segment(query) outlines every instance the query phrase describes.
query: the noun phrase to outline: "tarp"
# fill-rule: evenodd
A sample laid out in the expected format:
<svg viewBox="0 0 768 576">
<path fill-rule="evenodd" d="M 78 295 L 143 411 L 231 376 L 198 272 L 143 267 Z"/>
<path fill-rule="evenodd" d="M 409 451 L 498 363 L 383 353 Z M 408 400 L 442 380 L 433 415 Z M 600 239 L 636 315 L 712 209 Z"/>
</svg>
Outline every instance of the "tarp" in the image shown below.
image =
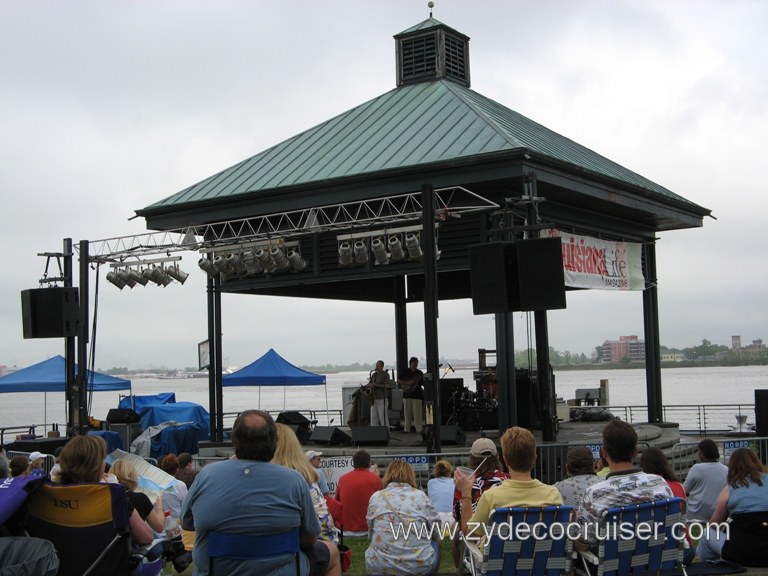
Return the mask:
<svg viewBox="0 0 768 576">
<path fill-rule="evenodd" d="M 206 440 L 209 438 L 210 418 L 209 414 L 205 408 L 198 404 L 190 402 L 177 402 L 168 404 L 160 404 L 144 406 L 139 413 L 140 415 L 142 427 L 146 430 L 153 426 L 168 422 L 181 423 L 187 423 L 191 422 L 199 424 L 198 440 Z"/>
<path fill-rule="evenodd" d="M 233 373 L 223 376 L 222 381 L 222 386 L 291 386 L 324 385 L 326 381 L 325 376 L 306 371 L 295 366 L 281 357 L 277 352 L 270 348 L 264 355 L 251 364 Z"/>
<path fill-rule="evenodd" d="M 140 414 L 143 408 L 147 406 L 159 404 L 167 404 L 176 402 L 175 393 L 159 393 L 155 395 L 133 395 L 121 398 L 118 405 L 118 408 L 125 409 L 132 409 Z"/>
<path fill-rule="evenodd" d="M 0 393 L 37 392 L 66 392 L 66 370 L 64 357 L 58 355 L 49 359 L 0 378 Z M 88 370 L 87 375 L 89 390 L 100 391 L 113 391 L 131 389 L 131 381 Z M 76 365 L 75 373 L 79 372 Z"/>
</svg>

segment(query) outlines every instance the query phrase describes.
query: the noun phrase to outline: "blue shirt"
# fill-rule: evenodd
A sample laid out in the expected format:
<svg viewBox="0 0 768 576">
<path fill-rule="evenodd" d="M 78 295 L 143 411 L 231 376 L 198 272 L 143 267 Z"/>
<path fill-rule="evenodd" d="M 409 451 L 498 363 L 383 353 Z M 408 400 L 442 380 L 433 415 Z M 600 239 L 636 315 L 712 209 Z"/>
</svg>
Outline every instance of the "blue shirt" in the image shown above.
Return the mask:
<svg viewBox="0 0 768 576">
<path fill-rule="evenodd" d="M 453 507 L 453 500 L 455 487 L 454 480 L 449 477 L 437 477 L 429 480 L 427 484 L 427 490 L 428 496 L 437 512 L 450 513 Z"/>
<path fill-rule="evenodd" d="M 760 475 L 763 486 L 758 485 L 748 478 L 749 485 L 747 487 L 741 486 L 735 488 L 729 484 L 729 496 L 727 508 L 730 515 L 751 512 L 763 512 L 768 511 L 768 474 L 762 472 Z"/>
<path fill-rule="evenodd" d="M 308 485 L 296 471 L 272 463 L 233 459 L 209 464 L 201 470 L 184 501 L 182 509 L 182 525 L 185 529 L 197 531 L 193 555 L 196 576 L 208 576 L 207 538 L 210 531 L 255 535 L 279 534 L 299 526 L 302 536 L 317 536 L 320 532 L 320 525 L 312 503 Z M 264 576 L 296 576 L 296 571 L 293 554 L 284 554 L 278 556 L 245 560 L 216 559 L 216 572 L 233 576 L 259 575 Z M 308 574 L 309 564 L 306 555 L 299 554 L 303 574 Z"/>
</svg>

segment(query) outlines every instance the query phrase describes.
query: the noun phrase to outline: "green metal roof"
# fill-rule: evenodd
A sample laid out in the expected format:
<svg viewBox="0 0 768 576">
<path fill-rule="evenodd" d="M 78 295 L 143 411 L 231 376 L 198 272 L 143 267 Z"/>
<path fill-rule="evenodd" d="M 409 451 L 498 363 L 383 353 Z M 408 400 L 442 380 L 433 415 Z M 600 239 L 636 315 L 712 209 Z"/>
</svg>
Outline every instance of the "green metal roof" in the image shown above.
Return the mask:
<svg viewBox="0 0 768 576">
<path fill-rule="evenodd" d="M 644 189 L 665 199 L 696 206 L 688 200 L 575 142 L 468 88 L 447 80 L 436 80 L 397 88 L 339 115 L 143 209 L 139 213 L 204 201 L 223 199 L 293 186 L 331 180 L 396 169 L 477 157 L 480 162 L 483 155 L 514 150 L 526 151 L 532 155 L 565 163 L 584 175 L 592 174 Z"/>
<path fill-rule="evenodd" d="M 395 35 L 395 38 L 406 35 L 429 30 L 440 27 L 447 29 L 462 37 L 467 38 L 465 34 L 463 34 L 439 21 L 431 17 Z"/>
</svg>

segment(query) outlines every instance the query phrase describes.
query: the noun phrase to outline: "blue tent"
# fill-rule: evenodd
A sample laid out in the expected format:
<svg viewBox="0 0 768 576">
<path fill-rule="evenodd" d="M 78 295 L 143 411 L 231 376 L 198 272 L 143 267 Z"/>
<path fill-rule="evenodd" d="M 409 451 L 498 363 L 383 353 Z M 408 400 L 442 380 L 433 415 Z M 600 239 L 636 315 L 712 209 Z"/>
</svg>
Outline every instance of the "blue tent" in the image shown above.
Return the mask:
<svg viewBox="0 0 768 576">
<path fill-rule="evenodd" d="M 0 393 L 25 392 L 66 392 L 66 376 L 65 359 L 60 354 L 51 358 L 0 378 Z M 99 373 L 94 373 L 88 370 L 87 374 L 89 389 L 96 391 L 111 391 L 131 389 L 131 381 Z M 77 365 L 74 373 L 78 372 Z"/>
<path fill-rule="evenodd" d="M 284 386 L 283 407 L 285 410 L 285 387 L 292 386 L 325 385 L 327 380 L 324 375 L 317 374 L 298 368 L 280 356 L 277 352 L 270 348 L 263 356 L 249 365 L 233 373 L 222 376 L 222 387 L 235 386 Z M 326 417 L 328 418 L 328 410 L 327 387 L 325 391 L 326 409 Z M 259 387 L 259 407 L 260 405 L 260 391 Z"/>
<path fill-rule="evenodd" d="M 263 356 L 249 365 L 233 373 L 224 375 L 222 379 L 222 386 L 301 386 L 326 384 L 325 376 L 312 373 L 299 368 L 284 359 L 271 348 Z"/>
</svg>

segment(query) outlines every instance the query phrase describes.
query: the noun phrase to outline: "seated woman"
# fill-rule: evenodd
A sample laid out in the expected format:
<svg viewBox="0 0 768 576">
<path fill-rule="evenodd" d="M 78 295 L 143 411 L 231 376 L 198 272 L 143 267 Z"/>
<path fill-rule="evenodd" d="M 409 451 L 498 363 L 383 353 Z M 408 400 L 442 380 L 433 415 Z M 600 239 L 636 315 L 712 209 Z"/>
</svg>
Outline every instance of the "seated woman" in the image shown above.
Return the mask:
<svg viewBox="0 0 768 576">
<path fill-rule="evenodd" d="M 157 501 L 153 504 L 147 495 L 136 491 L 139 484 L 139 479 L 135 467 L 129 460 L 121 459 L 117 459 L 113 464 L 110 470 L 116 477 L 119 483 L 125 487 L 129 500 L 144 521 L 145 520 L 152 530 L 157 533 L 162 533 L 164 529 L 165 519 L 162 495 L 158 496 Z"/>
<path fill-rule="evenodd" d="M 384 488 L 374 493 L 370 498 L 367 515 L 371 543 L 365 553 L 365 566 L 368 574 L 406 575 L 421 576 L 438 573 L 440 562 L 439 530 L 430 531 L 430 524 L 439 522 L 438 514 L 427 495 L 416 487 L 416 478 L 412 468 L 406 461 L 394 460 L 389 464 L 382 481 Z M 426 531 L 432 535 L 431 540 L 423 536 Z"/>
<path fill-rule="evenodd" d="M 446 460 L 440 460 L 435 463 L 433 472 L 434 478 L 430 479 L 427 484 L 427 493 L 438 514 L 443 522 L 449 523 L 453 523 L 453 514 L 452 516 L 454 491 L 453 466 Z"/>
<path fill-rule="evenodd" d="M 711 527 L 698 544 L 697 553 L 700 561 L 709 561 L 721 558 L 748 566 L 768 566 L 768 549 L 765 544 L 768 540 L 768 475 L 756 454 L 750 448 L 739 448 L 731 455 L 728 466 L 727 484 L 718 498 L 710 523 L 724 523 L 730 516 L 731 522 L 727 529 Z"/>
<path fill-rule="evenodd" d="M 104 440 L 97 436 L 87 436 L 76 436 L 68 441 L 60 454 L 60 465 L 61 469 L 60 478 L 61 484 L 98 483 L 103 481 L 105 472 L 106 444 Z M 151 544 L 153 537 L 152 531 L 134 508 L 129 517 L 131 535 L 135 543 L 139 545 Z"/>
</svg>

